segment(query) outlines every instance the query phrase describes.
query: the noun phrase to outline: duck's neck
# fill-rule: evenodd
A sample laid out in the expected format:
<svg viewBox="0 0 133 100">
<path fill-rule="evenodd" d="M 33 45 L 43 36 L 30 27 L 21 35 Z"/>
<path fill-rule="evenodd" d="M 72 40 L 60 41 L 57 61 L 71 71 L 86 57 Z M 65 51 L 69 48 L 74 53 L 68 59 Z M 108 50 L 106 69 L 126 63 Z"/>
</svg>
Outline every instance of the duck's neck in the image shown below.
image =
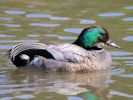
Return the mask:
<svg viewBox="0 0 133 100">
<path fill-rule="evenodd" d="M 88 30 L 84 32 L 81 33 L 75 42 L 72 43 L 74 44 L 84 48 L 85 49 L 90 49 L 94 44 L 98 42 L 99 33 L 98 35 L 96 31 L 98 30 L 95 31 L 94 29 L 92 30 Z"/>
</svg>

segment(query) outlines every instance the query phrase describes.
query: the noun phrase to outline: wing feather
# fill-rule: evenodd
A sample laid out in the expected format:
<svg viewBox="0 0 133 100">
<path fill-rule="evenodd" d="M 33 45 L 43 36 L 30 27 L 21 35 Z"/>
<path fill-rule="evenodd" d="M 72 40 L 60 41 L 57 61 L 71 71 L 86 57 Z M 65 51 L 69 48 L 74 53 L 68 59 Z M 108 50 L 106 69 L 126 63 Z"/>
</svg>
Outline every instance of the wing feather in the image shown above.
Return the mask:
<svg viewBox="0 0 133 100">
<path fill-rule="evenodd" d="M 87 56 L 86 53 L 87 55 L 87 51 L 84 49 L 80 47 L 73 44 L 63 43 L 65 44 L 52 45 L 52 44 L 48 46 L 46 50 L 53 55 L 56 60 L 61 61 L 65 61 L 77 63 L 78 62 L 82 62 L 83 61 L 85 56 Z"/>
<path fill-rule="evenodd" d="M 46 44 L 38 43 L 22 43 L 15 45 L 11 50 L 11 52 L 10 57 L 14 59 L 15 59 L 16 56 L 23 51 L 30 49 L 40 49 L 45 50 L 45 48 L 47 45 Z"/>
</svg>

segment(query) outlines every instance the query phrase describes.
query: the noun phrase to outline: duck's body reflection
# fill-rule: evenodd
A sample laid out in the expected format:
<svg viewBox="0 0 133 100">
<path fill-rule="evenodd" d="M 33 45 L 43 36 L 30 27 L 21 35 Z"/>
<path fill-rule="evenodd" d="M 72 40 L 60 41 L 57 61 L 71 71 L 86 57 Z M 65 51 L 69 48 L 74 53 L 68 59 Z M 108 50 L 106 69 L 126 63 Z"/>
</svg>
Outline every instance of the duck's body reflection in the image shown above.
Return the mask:
<svg viewBox="0 0 133 100">
<path fill-rule="evenodd" d="M 105 81 L 110 79 L 111 75 L 111 71 L 109 70 L 100 71 L 96 72 L 86 73 L 45 73 L 42 71 L 38 71 L 27 69 L 18 69 L 11 74 L 11 78 L 14 78 L 15 78 L 15 79 L 10 79 L 16 81 L 16 83 L 22 83 L 20 84 L 31 83 L 35 85 L 32 85 L 32 89 L 34 89 L 33 93 L 37 94 L 36 95 L 40 93 L 50 92 L 59 94 L 64 95 L 78 96 L 84 99 L 85 100 L 94 100 L 98 97 L 102 97 L 107 98 L 108 93 L 108 89 L 109 85 Z M 19 90 L 19 94 L 20 93 L 24 91 Z M 14 77 L 14 75 L 17 76 L 16 78 Z M 94 98 L 92 99 L 87 99 L 89 98 Z"/>
</svg>

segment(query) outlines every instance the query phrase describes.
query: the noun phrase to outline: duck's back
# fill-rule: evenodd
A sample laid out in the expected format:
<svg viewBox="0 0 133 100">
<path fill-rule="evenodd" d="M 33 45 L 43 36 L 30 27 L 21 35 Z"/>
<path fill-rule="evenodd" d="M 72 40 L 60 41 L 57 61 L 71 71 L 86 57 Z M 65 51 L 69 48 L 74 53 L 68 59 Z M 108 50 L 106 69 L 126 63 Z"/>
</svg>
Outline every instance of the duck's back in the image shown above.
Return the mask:
<svg viewBox="0 0 133 100">
<path fill-rule="evenodd" d="M 51 54 L 52 54 L 52 55 L 56 60 L 60 61 L 71 62 L 75 63 L 82 62 L 84 58 L 84 57 L 88 56 L 89 52 L 84 49 L 76 45 L 67 43 L 63 43 L 65 44 L 58 44 L 54 45 L 52 44 L 48 46 L 47 46 L 46 50 Z"/>
</svg>

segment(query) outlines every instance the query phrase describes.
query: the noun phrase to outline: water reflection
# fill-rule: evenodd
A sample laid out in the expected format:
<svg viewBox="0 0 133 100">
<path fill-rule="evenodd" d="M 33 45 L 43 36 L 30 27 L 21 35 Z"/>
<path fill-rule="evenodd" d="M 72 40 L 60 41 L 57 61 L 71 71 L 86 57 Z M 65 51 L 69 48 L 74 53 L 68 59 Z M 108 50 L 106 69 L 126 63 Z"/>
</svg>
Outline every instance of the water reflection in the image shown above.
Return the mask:
<svg viewBox="0 0 133 100">
<path fill-rule="evenodd" d="M 111 72 L 110 70 L 106 70 L 97 72 L 85 73 L 65 73 L 67 74 L 59 73 L 52 73 L 54 74 L 49 73 L 45 73 L 45 72 L 41 70 L 25 69 L 16 69 L 14 72 L 10 73 L 9 78 L 10 84 L 1 84 L 0 86 L 5 92 L 1 92 L 6 94 L 6 92 L 7 91 L 10 89 L 11 90 L 10 93 L 8 91 L 7 94 L 12 94 L 14 94 L 14 98 L 24 95 L 25 92 L 29 93 L 27 95 L 35 94 L 38 95 L 43 92 L 43 93 L 52 92 L 57 93 L 63 95 L 84 95 L 84 93 L 90 93 L 96 96 L 97 95 L 101 95 L 102 91 L 104 92 L 105 90 L 107 91 L 109 84 L 106 82 L 104 81 L 110 80 L 111 76 Z M 95 92 L 97 92 L 100 94 L 95 94 Z M 14 80 L 14 83 L 11 82 Z M 20 92 L 19 93 L 19 94 L 16 93 Z M 94 92 L 89 92 L 92 91 Z M 18 77 L 20 78 L 17 78 Z M 20 83 L 22 84 L 19 84 Z"/>
<path fill-rule="evenodd" d="M 122 60 L 133 60 L 133 59 L 132 55 L 131 57 L 112 57 L 113 59 Z"/>
<path fill-rule="evenodd" d="M 63 40 L 73 40 L 77 38 L 78 37 L 70 36 L 58 36 L 58 39 Z"/>
<path fill-rule="evenodd" d="M 124 61 L 125 65 L 132 67 L 133 67 L 133 61 L 132 60 L 130 61 Z"/>
<path fill-rule="evenodd" d="M 41 35 L 35 34 L 29 34 L 26 36 L 31 37 L 39 37 Z"/>
<path fill-rule="evenodd" d="M 8 21 L 13 20 L 13 18 L 5 17 L 0 17 L 0 20 L 3 20 Z"/>
<path fill-rule="evenodd" d="M 126 36 L 128 37 L 124 37 L 123 40 L 128 41 L 133 41 L 133 36 Z"/>
<path fill-rule="evenodd" d="M 7 38 L 11 37 L 9 38 L 15 37 L 17 36 L 12 35 L 0 34 L 0 38 L 4 38 L 9 37 Z"/>
<path fill-rule="evenodd" d="M 74 96 L 69 96 L 68 99 L 69 100 L 85 100 L 80 97 Z"/>
<path fill-rule="evenodd" d="M 21 25 L 13 24 L 1 24 L 1 25 L 12 28 L 17 28 L 21 27 Z"/>
<path fill-rule="evenodd" d="M 126 66 L 133 67 L 133 64 L 132 64 L 128 63 L 130 64 L 125 64 Z"/>
<path fill-rule="evenodd" d="M 125 61 L 125 63 L 132 63 L 133 65 L 133 61 Z"/>
<path fill-rule="evenodd" d="M 130 21 L 128 22 L 132 21 L 131 22 L 133 21 L 133 17 L 129 17 L 121 19 L 124 21 Z"/>
<path fill-rule="evenodd" d="M 57 93 L 63 95 L 72 95 L 67 97 L 70 99 L 75 98 L 80 98 L 79 100 L 87 97 L 87 96 L 91 97 L 90 96 L 98 97 L 97 96 L 103 95 L 102 92 L 107 91 L 109 86 L 107 82 L 105 82 L 105 81 L 110 79 L 111 75 L 111 70 L 99 72 L 85 73 L 78 74 L 74 73 L 65 73 L 67 74 L 59 73 L 52 73 L 54 74 L 48 73 L 44 73 L 41 69 L 40 71 L 38 70 L 22 69 L 18 69 L 13 72 L 7 74 L 9 75 L 8 81 L 5 85 L 5 83 L 0 83 L 1 92 L 0 90 L 0 92 L 1 94 L 10 95 L 10 97 L 6 96 L 7 97 L 1 97 L 2 100 L 5 99 L 29 99 L 37 97 L 35 96 L 42 94 L 40 93 L 46 94 L 50 92 L 53 93 Z M 44 98 L 48 98 L 48 96 L 47 96 Z M 99 93 L 97 94 L 94 93 Z M 90 92 L 91 91 L 93 92 Z M 73 96 L 74 95 L 76 96 Z"/>
<path fill-rule="evenodd" d="M 110 92 L 111 95 L 115 95 L 124 97 L 133 98 L 133 95 L 128 95 L 128 94 L 116 91 L 112 91 L 114 90 L 110 91 Z"/>
<path fill-rule="evenodd" d="M 77 38 L 78 37 L 70 36 L 64 36 L 52 34 L 46 34 L 45 36 L 51 37 L 55 37 L 61 40 L 73 40 Z"/>
<path fill-rule="evenodd" d="M 133 6 L 126 6 L 128 7 L 124 7 L 124 9 L 129 10 L 133 10 Z"/>
<path fill-rule="evenodd" d="M 70 18 L 64 17 L 52 16 L 51 15 L 49 19 L 52 20 L 56 20 L 61 21 L 61 20 L 65 21 L 66 20 L 70 20 Z"/>
<path fill-rule="evenodd" d="M 124 69 L 120 68 L 119 69 L 115 69 L 112 71 L 112 75 L 121 75 L 124 71 Z"/>
<path fill-rule="evenodd" d="M 48 18 L 52 15 L 46 14 L 27 14 L 26 17 L 29 18 Z"/>
<path fill-rule="evenodd" d="M 0 49 L 2 50 L 6 50 L 11 48 L 15 45 L 0 45 Z"/>
<path fill-rule="evenodd" d="M 133 28 L 129 28 L 128 30 L 131 31 L 133 31 Z"/>
<path fill-rule="evenodd" d="M 81 21 L 80 19 L 80 24 L 87 24 L 87 25 L 96 23 L 96 21 L 95 20 L 83 19 Z"/>
<path fill-rule="evenodd" d="M 116 57 L 120 56 L 124 56 L 124 57 L 129 55 L 133 55 L 133 52 L 128 52 L 116 51 L 112 51 L 110 52 L 112 56 L 118 56 Z"/>
<path fill-rule="evenodd" d="M 103 17 L 117 17 L 125 15 L 125 13 L 121 13 L 117 12 L 115 13 L 111 12 L 109 13 L 104 13 L 98 14 L 98 16 Z"/>
<path fill-rule="evenodd" d="M 48 23 L 32 23 L 28 25 L 34 26 L 45 27 L 55 27 L 60 26 L 60 24 L 56 24 Z"/>
<path fill-rule="evenodd" d="M 25 11 L 17 10 L 6 10 L 5 13 L 8 14 L 14 14 L 19 15 L 27 13 Z"/>
<path fill-rule="evenodd" d="M 133 78 L 133 74 L 122 74 L 121 77 L 128 78 Z"/>
<path fill-rule="evenodd" d="M 31 99 L 36 97 L 33 95 L 18 95 L 13 98 L 20 99 Z"/>
<path fill-rule="evenodd" d="M 0 95 L 3 94 L 8 94 L 13 93 L 13 90 L 7 90 L 9 91 L 5 90 L 0 90 Z"/>
<path fill-rule="evenodd" d="M 47 18 L 51 20 L 55 20 L 59 21 L 64 20 L 62 21 L 66 20 L 70 20 L 70 18 L 64 17 L 54 16 L 47 14 L 27 14 L 26 17 L 29 18 Z"/>
<path fill-rule="evenodd" d="M 1 100 L 12 100 L 14 98 L 12 97 L 5 97 L 1 98 Z"/>
<path fill-rule="evenodd" d="M 26 42 L 29 43 L 27 42 L 32 43 L 40 41 L 38 40 L 0 40 L 0 43 L 15 43 L 24 42 L 22 43 Z"/>
<path fill-rule="evenodd" d="M 63 30 L 66 32 L 78 34 L 80 34 L 83 29 L 81 28 L 67 28 Z"/>
</svg>

